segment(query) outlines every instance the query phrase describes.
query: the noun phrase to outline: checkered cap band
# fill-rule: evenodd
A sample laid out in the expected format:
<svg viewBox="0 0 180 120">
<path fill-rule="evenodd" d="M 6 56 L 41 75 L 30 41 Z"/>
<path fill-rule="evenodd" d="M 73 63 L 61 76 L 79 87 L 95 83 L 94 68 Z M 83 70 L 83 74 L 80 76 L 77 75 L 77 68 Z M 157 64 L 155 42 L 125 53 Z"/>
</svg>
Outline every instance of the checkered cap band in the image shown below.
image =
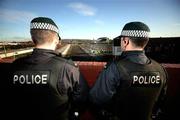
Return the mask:
<svg viewBox="0 0 180 120">
<path fill-rule="evenodd" d="M 121 33 L 122 36 L 126 36 L 135 37 L 145 37 L 145 38 L 149 37 L 149 32 L 140 30 L 123 30 Z"/>
<path fill-rule="evenodd" d="M 55 26 L 51 24 L 47 23 L 37 22 L 33 22 L 32 24 L 31 22 L 30 29 L 40 29 L 47 30 L 51 30 L 57 33 L 58 33 L 58 28 Z"/>
</svg>

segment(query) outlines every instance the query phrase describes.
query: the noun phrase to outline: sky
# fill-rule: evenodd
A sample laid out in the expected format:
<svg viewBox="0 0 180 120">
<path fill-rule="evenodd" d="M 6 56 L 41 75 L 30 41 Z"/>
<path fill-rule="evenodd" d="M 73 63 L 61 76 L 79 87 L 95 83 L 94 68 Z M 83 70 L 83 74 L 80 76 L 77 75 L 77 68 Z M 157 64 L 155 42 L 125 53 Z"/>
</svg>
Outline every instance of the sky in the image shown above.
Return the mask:
<svg viewBox="0 0 180 120">
<path fill-rule="evenodd" d="M 124 25 L 129 22 L 135 21 L 139 21 L 143 22 L 148 25 L 151 31 L 150 33 L 150 37 L 180 37 L 180 0 L 0 0 L 0 41 L 6 41 L 10 40 L 15 41 L 20 41 L 26 39 L 31 39 L 30 32 L 30 23 L 33 18 L 38 17 L 48 17 L 54 20 L 59 28 L 59 33 L 62 39 L 97 39 L 100 37 L 107 37 L 112 39 L 120 35 Z"/>
</svg>

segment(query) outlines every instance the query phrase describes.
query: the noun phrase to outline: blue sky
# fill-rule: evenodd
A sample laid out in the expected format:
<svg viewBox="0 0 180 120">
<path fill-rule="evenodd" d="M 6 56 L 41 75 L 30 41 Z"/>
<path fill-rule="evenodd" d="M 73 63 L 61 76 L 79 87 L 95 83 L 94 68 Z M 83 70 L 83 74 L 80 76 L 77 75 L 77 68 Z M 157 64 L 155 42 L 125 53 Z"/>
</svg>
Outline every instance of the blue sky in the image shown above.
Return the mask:
<svg viewBox="0 0 180 120">
<path fill-rule="evenodd" d="M 30 35 L 29 30 L 30 26 L 30 22 L 34 17 L 43 16 L 52 18 L 58 26 L 60 30 L 60 35 L 62 39 L 96 39 L 100 37 L 105 37 L 114 38 L 120 34 L 123 27 L 127 22 L 136 21 L 141 21 L 145 23 L 150 27 L 151 33 L 150 32 L 151 37 L 180 37 L 180 4 L 179 0 L 0 0 L 0 41 L 11 40 L 22 40 L 26 38 L 30 39 Z"/>
</svg>

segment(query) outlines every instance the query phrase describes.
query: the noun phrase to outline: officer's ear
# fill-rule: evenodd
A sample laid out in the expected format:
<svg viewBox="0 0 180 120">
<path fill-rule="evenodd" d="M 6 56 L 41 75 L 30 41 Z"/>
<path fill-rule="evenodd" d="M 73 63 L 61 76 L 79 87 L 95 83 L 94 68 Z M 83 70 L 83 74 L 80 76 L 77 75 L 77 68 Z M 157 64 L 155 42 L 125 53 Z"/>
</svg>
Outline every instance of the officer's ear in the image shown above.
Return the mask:
<svg viewBox="0 0 180 120">
<path fill-rule="evenodd" d="M 123 37 L 123 41 L 125 48 L 129 43 L 129 38 L 127 37 Z"/>
<path fill-rule="evenodd" d="M 59 42 L 59 35 L 56 34 L 54 37 L 54 39 L 53 39 L 55 44 L 57 44 L 55 45 L 59 44 L 60 40 Z"/>
</svg>

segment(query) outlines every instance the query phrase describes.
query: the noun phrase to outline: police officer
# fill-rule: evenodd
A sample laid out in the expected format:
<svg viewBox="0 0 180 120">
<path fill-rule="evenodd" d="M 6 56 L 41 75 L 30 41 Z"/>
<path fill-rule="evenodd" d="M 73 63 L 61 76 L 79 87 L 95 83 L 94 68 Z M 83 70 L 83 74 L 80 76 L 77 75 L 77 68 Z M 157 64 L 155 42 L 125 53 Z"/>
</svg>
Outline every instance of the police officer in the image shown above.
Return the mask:
<svg viewBox="0 0 180 120">
<path fill-rule="evenodd" d="M 94 86 L 90 91 L 90 99 L 92 103 L 96 105 L 103 110 L 102 114 L 106 116 L 102 119 L 111 119 L 130 120 L 134 119 L 139 120 L 152 120 L 152 111 L 156 108 L 156 104 L 158 104 L 158 108 L 162 104 L 165 97 L 167 87 L 166 83 L 167 77 L 165 69 L 159 64 L 155 61 L 149 58 L 145 54 L 144 49 L 147 44 L 149 40 L 149 34 L 150 30 L 148 26 L 141 22 L 131 22 L 126 24 L 122 30 L 121 34 L 119 38 L 121 45 L 122 54 L 119 58 L 108 65 L 102 72 L 99 76 Z M 157 110 L 160 111 L 160 109 Z"/>
<path fill-rule="evenodd" d="M 11 85 L 13 90 L 12 99 L 12 108 L 8 111 L 12 111 L 13 115 L 19 119 L 42 119 L 56 120 L 54 119 L 62 120 L 66 120 L 72 118 L 72 116 L 69 116 L 69 111 L 71 106 L 73 105 L 69 103 L 77 104 L 81 106 L 80 104 L 86 101 L 88 91 L 88 87 L 86 82 L 80 73 L 78 68 L 72 61 L 61 58 L 60 55 L 55 52 L 57 46 L 61 40 L 58 33 L 58 28 L 52 19 L 45 17 L 36 17 L 31 22 L 30 31 L 32 39 L 35 45 L 35 47 L 31 55 L 21 58 L 17 59 L 13 64 L 13 73 L 11 79 Z M 77 117 L 79 114 L 77 108 L 75 112 Z"/>
</svg>

